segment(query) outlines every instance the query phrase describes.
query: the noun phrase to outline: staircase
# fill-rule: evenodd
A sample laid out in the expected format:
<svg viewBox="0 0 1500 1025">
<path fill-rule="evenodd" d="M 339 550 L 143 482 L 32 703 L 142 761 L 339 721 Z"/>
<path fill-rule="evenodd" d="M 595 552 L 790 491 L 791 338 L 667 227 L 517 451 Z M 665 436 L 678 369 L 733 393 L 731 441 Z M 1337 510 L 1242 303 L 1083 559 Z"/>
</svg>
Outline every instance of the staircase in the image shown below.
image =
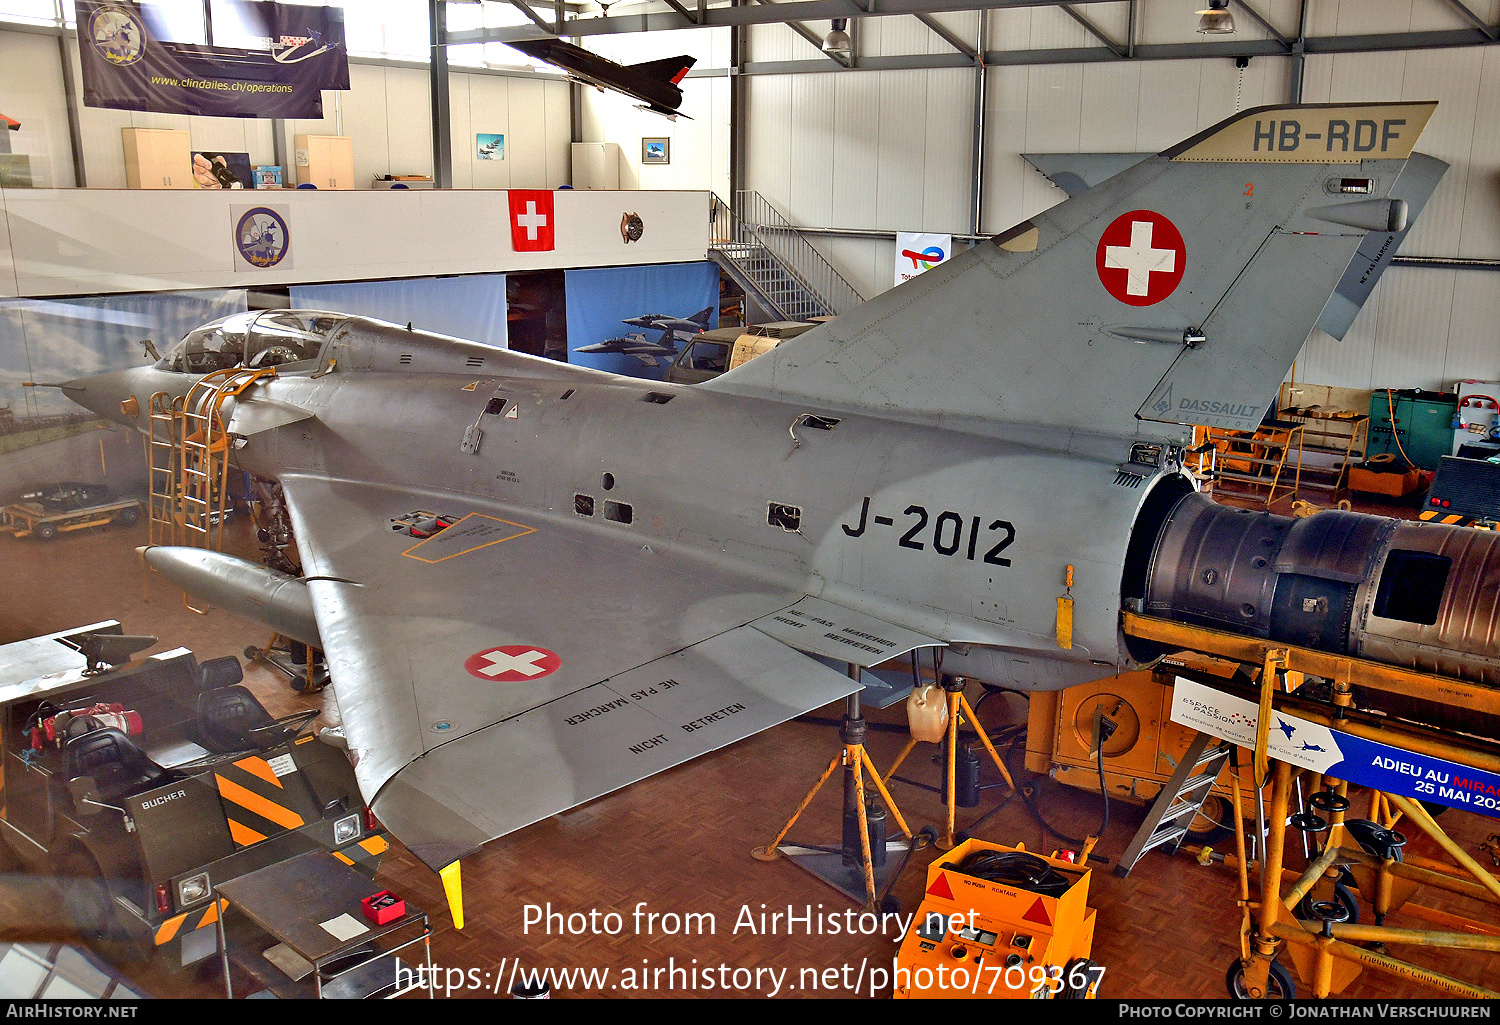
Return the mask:
<svg viewBox="0 0 1500 1025">
<path fill-rule="evenodd" d="M 714 195 L 709 255 L 746 294 L 777 319 L 797 321 L 842 315 L 865 300 L 811 245 L 804 236 L 761 195 L 753 191 L 739 191 L 732 208 Z"/>
</svg>

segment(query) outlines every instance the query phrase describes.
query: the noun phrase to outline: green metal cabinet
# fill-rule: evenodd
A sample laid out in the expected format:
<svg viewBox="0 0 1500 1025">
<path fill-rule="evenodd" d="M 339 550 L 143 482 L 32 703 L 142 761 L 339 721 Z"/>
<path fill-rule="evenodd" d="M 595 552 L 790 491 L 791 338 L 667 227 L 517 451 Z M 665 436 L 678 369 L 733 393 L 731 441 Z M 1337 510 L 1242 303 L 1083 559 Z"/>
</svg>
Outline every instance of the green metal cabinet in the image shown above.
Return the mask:
<svg viewBox="0 0 1500 1025">
<path fill-rule="evenodd" d="M 1396 437 L 1408 460 L 1420 468 L 1436 469 L 1442 456 L 1452 454 L 1453 422 L 1459 398 L 1454 394 L 1406 390 L 1395 391 L 1392 395 L 1381 389 L 1373 393 L 1371 399 L 1368 456 L 1387 452 L 1400 458 Z M 1396 423 L 1394 436 L 1392 430 L 1392 405 Z"/>
</svg>

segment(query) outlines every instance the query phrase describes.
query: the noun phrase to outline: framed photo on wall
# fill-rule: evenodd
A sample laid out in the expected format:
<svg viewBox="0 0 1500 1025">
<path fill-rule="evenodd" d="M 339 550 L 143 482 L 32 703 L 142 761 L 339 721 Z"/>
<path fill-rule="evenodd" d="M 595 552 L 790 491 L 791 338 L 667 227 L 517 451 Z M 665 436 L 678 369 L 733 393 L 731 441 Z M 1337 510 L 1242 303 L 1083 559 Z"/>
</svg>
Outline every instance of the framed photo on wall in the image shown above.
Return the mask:
<svg viewBox="0 0 1500 1025">
<path fill-rule="evenodd" d="M 482 160 L 505 160 L 505 136 L 501 134 L 490 134 L 476 133 L 477 159 Z"/>
<path fill-rule="evenodd" d="M 670 138 L 642 138 L 641 164 L 654 165 L 666 165 L 670 163 Z"/>
</svg>

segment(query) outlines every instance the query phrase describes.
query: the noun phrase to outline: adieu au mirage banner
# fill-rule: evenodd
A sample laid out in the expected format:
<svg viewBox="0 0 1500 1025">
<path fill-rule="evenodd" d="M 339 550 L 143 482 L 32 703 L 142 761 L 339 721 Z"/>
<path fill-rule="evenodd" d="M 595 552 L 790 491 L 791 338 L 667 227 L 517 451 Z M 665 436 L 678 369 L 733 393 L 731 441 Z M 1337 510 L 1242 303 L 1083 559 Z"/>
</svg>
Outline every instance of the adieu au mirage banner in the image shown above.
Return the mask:
<svg viewBox="0 0 1500 1025">
<path fill-rule="evenodd" d="M 323 89 L 348 90 L 349 78 L 342 9 L 246 0 L 232 4 L 233 20 L 223 17 L 224 6 L 214 4 L 219 23 L 216 30 L 213 19 L 180 15 L 188 4 L 167 9 L 151 3 L 77 1 L 77 23 L 85 106 L 210 116 L 321 119 Z"/>
</svg>

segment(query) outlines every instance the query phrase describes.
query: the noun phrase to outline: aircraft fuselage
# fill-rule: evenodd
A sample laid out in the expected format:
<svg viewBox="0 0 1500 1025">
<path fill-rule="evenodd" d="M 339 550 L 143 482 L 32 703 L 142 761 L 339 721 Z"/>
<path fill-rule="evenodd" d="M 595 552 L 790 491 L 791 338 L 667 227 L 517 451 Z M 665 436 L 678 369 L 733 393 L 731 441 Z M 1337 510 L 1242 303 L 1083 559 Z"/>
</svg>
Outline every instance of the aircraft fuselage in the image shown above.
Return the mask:
<svg viewBox="0 0 1500 1025">
<path fill-rule="evenodd" d="M 1117 485 L 1117 465 L 1129 459 L 1129 440 L 1073 437 L 1074 452 L 935 426 L 621 377 L 484 347 L 486 376 L 384 370 L 386 342 L 420 351 L 423 335 L 382 328 L 374 351 L 348 353 L 331 374 L 287 373 L 225 403 L 226 421 L 259 402 L 308 410 L 312 417 L 245 437 L 234 458 L 243 469 L 271 480 L 301 473 L 420 491 L 433 512 L 457 516 L 481 510 L 537 528 L 579 522 L 714 563 L 730 562 L 772 586 L 807 592 L 952 642 L 943 666 L 1009 687 L 1052 689 L 1110 674 L 1122 658 L 1118 634 L 1120 571 L 1135 515 L 1149 485 Z M 196 377 L 144 368 L 121 373 L 142 411 L 132 425 L 142 429 L 151 390 L 186 391 Z M 1054 616 L 1069 564 L 1075 567 L 1073 648 L 1057 647 Z M 477 452 L 464 451 L 465 432 L 476 423 L 482 433 Z M 346 361 L 372 369 L 345 371 Z M 433 339 L 439 355 L 449 340 Z"/>
</svg>

